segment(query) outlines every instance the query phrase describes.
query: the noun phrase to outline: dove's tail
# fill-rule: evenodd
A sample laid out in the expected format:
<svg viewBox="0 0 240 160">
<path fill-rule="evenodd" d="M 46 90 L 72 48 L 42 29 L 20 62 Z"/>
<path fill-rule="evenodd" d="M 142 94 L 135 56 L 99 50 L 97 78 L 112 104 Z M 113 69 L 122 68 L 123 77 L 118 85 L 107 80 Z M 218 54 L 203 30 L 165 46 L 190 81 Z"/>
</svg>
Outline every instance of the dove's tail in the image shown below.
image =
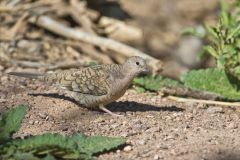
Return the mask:
<svg viewBox="0 0 240 160">
<path fill-rule="evenodd" d="M 43 78 L 45 74 L 38 73 L 34 73 L 22 72 L 10 72 L 7 74 L 12 75 L 22 77 L 36 79 Z"/>
</svg>

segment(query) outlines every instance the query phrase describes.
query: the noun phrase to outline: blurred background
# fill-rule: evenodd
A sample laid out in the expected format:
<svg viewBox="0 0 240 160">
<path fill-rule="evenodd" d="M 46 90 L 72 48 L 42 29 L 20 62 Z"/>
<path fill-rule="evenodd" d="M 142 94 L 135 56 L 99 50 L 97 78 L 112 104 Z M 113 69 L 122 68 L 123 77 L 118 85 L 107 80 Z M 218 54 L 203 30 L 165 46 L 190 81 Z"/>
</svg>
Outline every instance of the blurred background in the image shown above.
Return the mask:
<svg viewBox="0 0 240 160">
<path fill-rule="evenodd" d="M 155 58 L 160 59 L 164 62 L 164 69 L 162 74 L 173 78 L 178 79 L 181 74 L 193 68 L 201 68 L 214 65 L 214 61 L 208 58 L 199 59 L 199 54 L 205 42 L 202 40 L 192 36 L 183 36 L 181 33 L 188 27 L 195 27 L 201 31 L 201 25 L 205 23 L 214 25 L 217 21 L 220 8 L 220 0 L 203 0 L 199 1 L 191 0 L 95 0 L 26 0 L 2 0 L 0 4 L 0 70 L 4 71 L 11 70 L 16 70 L 19 68 L 34 68 L 41 71 L 70 68 L 89 64 L 90 63 L 122 63 L 126 57 L 100 45 L 82 42 L 70 37 L 55 33 L 48 29 L 49 26 L 43 25 L 43 21 L 37 20 L 42 16 L 52 19 L 69 28 L 88 33 L 97 37 L 104 37 L 108 39 L 113 39 L 124 44 L 126 44 L 138 49 Z M 227 0 L 231 4 L 234 0 Z"/>
<path fill-rule="evenodd" d="M 228 159 L 239 159 L 240 140 L 239 135 L 240 122 L 239 97 L 240 63 L 239 59 L 240 29 L 239 23 L 240 11 L 240 0 L 224 0 L 228 3 L 238 2 L 238 7 L 229 8 L 234 12 L 234 8 L 238 10 L 236 16 L 226 16 L 229 12 L 227 5 L 221 5 L 222 0 L 0 0 L 0 114 L 7 109 L 20 104 L 25 104 L 29 106 L 21 128 L 13 137 L 22 137 L 33 135 L 37 135 L 48 132 L 70 135 L 80 132 L 89 136 L 96 135 L 119 136 L 127 138 L 127 147 L 100 156 L 96 154 L 101 159 L 205 159 L 219 160 Z M 139 55 L 149 59 L 150 63 L 155 71 L 163 65 L 162 76 L 135 78 L 131 89 L 116 103 L 109 105 L 110 111 L 124 113 L 124 118 L 114 119 L 107 115 L 84 108 L 55 93 L 59 93 L 59 89 L 34 80 L 11 76 L 6 73 L 13 71 L 20 71 L 41 73 L 96 64 L 122 63 L 127 58 L 134 55 Z M 0 139 L 7 137 L 6 143 L 8 150 L 1 144 L 7 155 L 11 157 L 14 152 L 19 156 L 26 151 L 41 153 L 41 157 L 48 152 L 38 150 L 33 147 L 34 151 L 28 149 L 17 152 L 17 143 L 9 146 L 10 140 L 8 134 L 14 132 L 8 124 L 13 123 L 12 118 L 7 118 L 10 122 L 0 124 L 0 130 L 5 132 L 4 125 L 10 133 L 0 132 Z M 181 83 L 173 79 L 179 79 L 182 74 L 194 69 L 215 66 L 214 53 L 216 61 L 220 64 L 217 68 L 190 72 L 183 77 Z M 207 55 L 202 58 L 203 46 L 211 42 L 212 55 Z M 209 37 L 205 32 L 204 23 L 214 27 Z M 200 37 L 183 34 L 187 31 L 191 32 L 194 27 Z M 225 19 L 225 25 L 217 25 L 220 13 Z M 63 155 L 61 151 L 53 149 L 49 150 Z M 99 150 L 91 146 L 93 142 L 90 138 L 91 150 Z M 210 41 L 213 36 L 217 37 L 215 41 Z M 224 102 L 212 101 L 206 100 L 224 100 Z M 12 126 L 18 126 L 14 122 Z M 67 149 L 67 153 L 73 154 Z M 0 157 L 2 152 L 0 146 Z M 16 114 L 11 114 L 13 118 Z M 190 97 L 185 99 L 181 97 Z"/>
</svg>

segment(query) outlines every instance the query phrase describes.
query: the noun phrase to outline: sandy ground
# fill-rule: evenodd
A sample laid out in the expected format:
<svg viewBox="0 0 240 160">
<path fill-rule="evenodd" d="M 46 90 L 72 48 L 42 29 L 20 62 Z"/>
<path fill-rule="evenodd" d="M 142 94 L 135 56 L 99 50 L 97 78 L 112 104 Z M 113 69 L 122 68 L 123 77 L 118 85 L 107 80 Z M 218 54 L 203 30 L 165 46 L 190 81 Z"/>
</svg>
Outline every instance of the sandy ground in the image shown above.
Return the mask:
<svg viewBox="0 0 240 160">
<path fill-rule="evenodd" d="M 0 112 L 17 105 L 24 104 L 29 105 L 29 109 L 22 126 L 19 132 L 15 136 L 37 135 L 47 132 L 56 132 L 69 135 L 79 132 L 89 135 L 122 136 L 127 138 L 127 145 L 119 150 L 98 156 L 97 159 L 104 160 L 160 160 L 235 160 L 240 159 L 240 126 L 239 122 L 240 114 L 240 108 L 228 106 L 228 107 L 190 103 L 178 103 L 170 100 L 157 94 L 149 93 L 140 94 L 130 88 L 124 96 L 116 102 L 108 105 L 109 110 L 125 116 L 116 118 L 97 110 L 92 111 L 82 107 L 66 98 L 57 95 L 57 89 L 43 84 L 37 81 L 27 80 L 23 78 L 11 77 L 4 73 L 5 72 L 17 69 L 9 67 L 4 71 L 0 71 Z M 145 37 L 142 43 L 135 45 L 139 48 L 157 57 L 168 57 L 174 53 L 180 40 L 180 32 L 186 27 L 200 24 L 204 21 L 213 21 L 216 17 L 218 0 L 203 0 L 199 1 L 187 0 L 160 0 L 144 1 L 134 0 L 130 1 L 122 0 L 122 5 L 132 16 L 131 23 L 143 29 Z M 164 69 L 167 74 L 173 77 L 180 75 L 181 67 L 168 62 Z M 191 46 L 186 49 L 189 51 Z"/>
<path fill-rule="evenodd" d="M 169 100 L 156 94 L 150 93 L 140 94 L 130 88 L 125 95 L 118 101 L 108 106 L 109 110 L 125 116 L 116 118 L 100 111 L 92 111 L 82 107 L 73 102 L 55 94 L 58 91 L 53 87 L 47 86 L 40 82 L 28 80 L 21 78 L 10 77 L 2 72 L 0 86 L 0 112 L 9 108 L 21 104 L 25 104 L 29 105 L 29 109 L 22 126 L 20 130 L 15 136 L 21 136 L 41 134 L 47 132 L 58 132 L 64 134 L 69 135 L 79 132 L 89 135 L 122 136 L 127 138 L 127 145 L 125 148 L 98 156 L 97 159 L 105 160 L 106 159 L 125 159 L 123 160 L 138 159 L 154 160 L 161 159 L 167 160 L 180 159 L 194 159 L 219 160 L 240 159 L 240 138 L 239 121 L 240 113 L 238 108 L 217 106 L 208 106 L 200 104 L 186 103 L 177 103 Z"/>
</svg>

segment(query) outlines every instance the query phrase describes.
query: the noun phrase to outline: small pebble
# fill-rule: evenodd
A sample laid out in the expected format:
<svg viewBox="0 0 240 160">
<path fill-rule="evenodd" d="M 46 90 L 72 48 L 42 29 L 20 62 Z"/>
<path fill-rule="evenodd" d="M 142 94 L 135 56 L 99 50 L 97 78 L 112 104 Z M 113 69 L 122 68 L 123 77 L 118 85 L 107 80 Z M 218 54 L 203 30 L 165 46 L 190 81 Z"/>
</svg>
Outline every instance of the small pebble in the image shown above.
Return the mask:
<svg viewBox="0 0 240 160">
<path fill-rule="evenodd" d="M 54 117 L 50 116 L 48 116 L 48 120 L 50 121 L 53 121 L 54 119 Z"/>
<path fill-rule="evenodd" d="M 151 98 L 151 101 L 154 103 L 158 102 L 157 101 L 157 99 L 158 98 L 155 97 Z"/>
<path fill-rule="evenodd" d="M 210 107 L 205 111 L 208 113 L 213 114 L 218 113 L 222 113 L 223 111 L 222 107 Z"/>
<path fill-rule="evenodd" d="M 239 119 L 239 118 L 238 114 L 233 113 L 233 114 L 230 115 L 230 118 L 235 121 L 238 121 Z"/>
<path fill-rule="evenodd" d="M 130 146 L 126 146 L 126 148 L 125 146 L 123 150 L 126 152 L 130 152 L 132 149 L 132 147 Z"/>
<path fill-rule="evenodd" d="M 41 113 L 40 111 L 39 116 L 40 118 L 44 119 L 48 116 L 47 115 L 46 113 Z"/>
<path fill-rule="evenodd" d="M 25 118 L 26 116 L 26 118 L 30 118 L 30 114 L 26 114 Z"/>
<path fill-rule="evenodd" d="M 34 123 L 35 122 L 31 120 L 30 119 L 29 124 L 33 125 Z"/>
<path fill-rule="evenodd" d="M 142 145 L 146 144 L 145 140 L 140 140 L 137 142 L 141 145 Z"/>
<path fill-rule="evenodd" d="M 238 128 L 238 125 L 233 122 L 229 124 L 228 127 L 230 129 L 234 129 Z"/>
<path fill-rule="evenodd" d="M 155 160 L 159 160 L 159 156 L 157 155 L 155 155 L 153 159 Z"/>
<path fill-rule="evenodd" d="M 160 149 L 163 150 L 168 150 L 168 146 L 162 145 L 161 145 L 157 147 Z"/>
<path fill-rule="evenodd" d="M 65 127 L 61 130 L 64 131 L 68 131 L 68 127 Z"/>
</svg>

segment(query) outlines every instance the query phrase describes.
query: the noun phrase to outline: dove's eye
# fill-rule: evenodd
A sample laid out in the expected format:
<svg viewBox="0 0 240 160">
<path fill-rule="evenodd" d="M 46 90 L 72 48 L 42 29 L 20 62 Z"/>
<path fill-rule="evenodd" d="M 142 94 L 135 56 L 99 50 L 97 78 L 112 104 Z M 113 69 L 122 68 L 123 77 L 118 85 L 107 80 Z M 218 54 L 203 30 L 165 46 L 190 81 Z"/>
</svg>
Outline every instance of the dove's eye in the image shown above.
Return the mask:
<svg viewBox="0 0 240 160">
<path fill-rule="evenodd" d="M 136 61 L 136 65 L 139 65 L 141 63 L 137 62 Z"/>
</svg>

